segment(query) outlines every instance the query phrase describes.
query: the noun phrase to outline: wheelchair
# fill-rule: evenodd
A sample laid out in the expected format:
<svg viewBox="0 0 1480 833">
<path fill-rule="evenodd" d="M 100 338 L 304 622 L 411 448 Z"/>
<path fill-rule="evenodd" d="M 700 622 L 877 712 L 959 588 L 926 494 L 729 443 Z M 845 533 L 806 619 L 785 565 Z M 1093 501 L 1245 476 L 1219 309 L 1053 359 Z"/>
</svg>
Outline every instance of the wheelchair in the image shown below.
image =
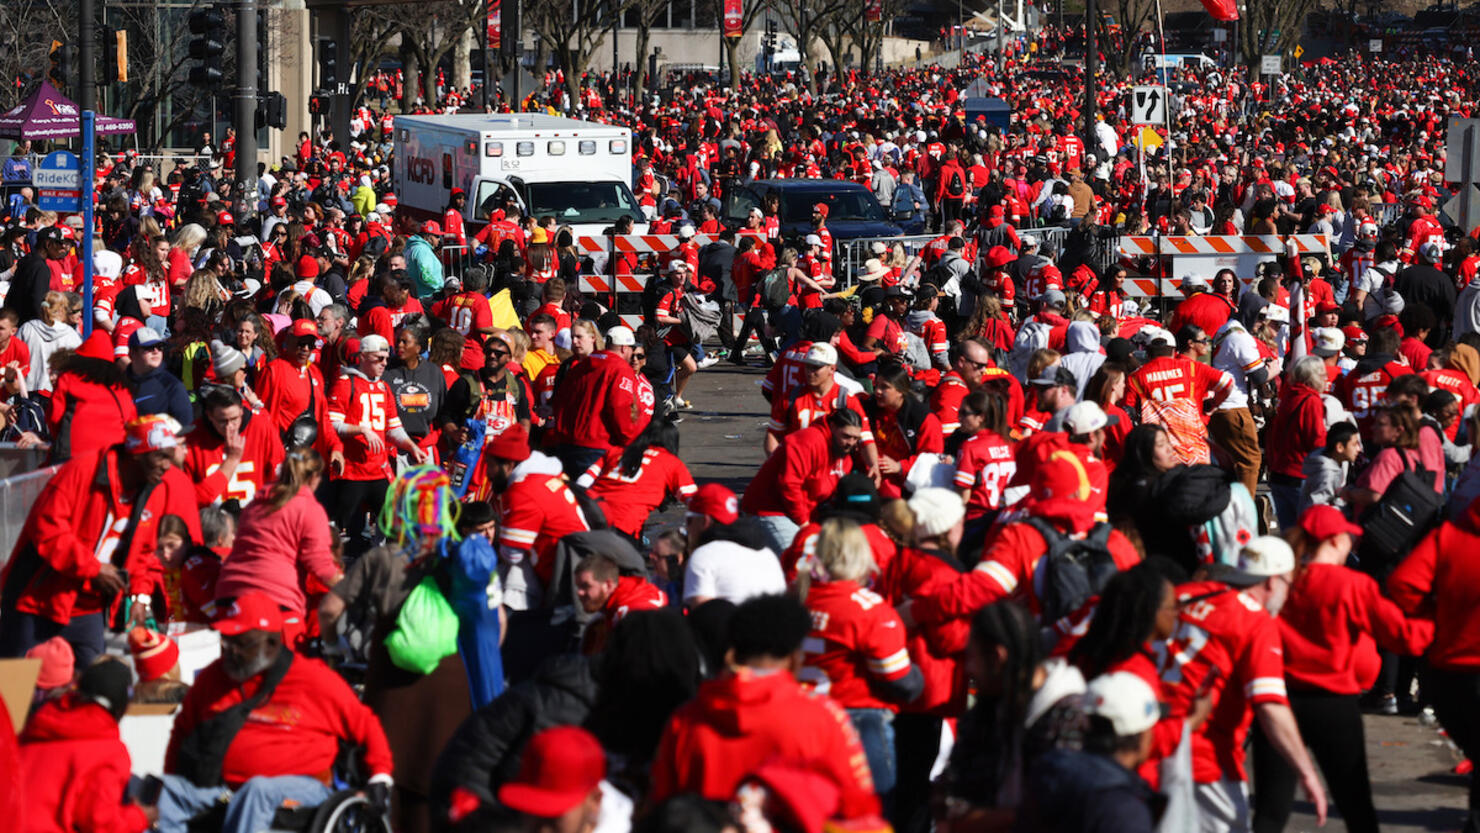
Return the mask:
<svg viewBox="0 0 1480 833">
<path fill-rule="evenodd" d="M 333 792 L 326 801 L 315 807 L 280 808 L 274 819 L 273 829 L 295 831 L 306 833 L 393 833 L 388 815 L 372 804 L 367 797 L 355 790 L 346 789 Z"/>
</svg>

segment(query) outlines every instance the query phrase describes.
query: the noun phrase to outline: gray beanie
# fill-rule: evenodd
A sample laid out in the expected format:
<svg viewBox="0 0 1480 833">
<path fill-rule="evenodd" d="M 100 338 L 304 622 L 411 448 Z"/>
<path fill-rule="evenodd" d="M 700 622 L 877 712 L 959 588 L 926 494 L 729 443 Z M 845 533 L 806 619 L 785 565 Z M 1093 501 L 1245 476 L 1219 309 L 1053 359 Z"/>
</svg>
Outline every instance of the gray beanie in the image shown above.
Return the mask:
<svg viewBox="0 0 1480 833">
<path fill-rule="evenodd" d="M 239 350 L 219 340 L 213 340 L 210 346 L 213 363 L 217 377 L 225 380 L 246 365 L 246 356 Z"/>
</svg>

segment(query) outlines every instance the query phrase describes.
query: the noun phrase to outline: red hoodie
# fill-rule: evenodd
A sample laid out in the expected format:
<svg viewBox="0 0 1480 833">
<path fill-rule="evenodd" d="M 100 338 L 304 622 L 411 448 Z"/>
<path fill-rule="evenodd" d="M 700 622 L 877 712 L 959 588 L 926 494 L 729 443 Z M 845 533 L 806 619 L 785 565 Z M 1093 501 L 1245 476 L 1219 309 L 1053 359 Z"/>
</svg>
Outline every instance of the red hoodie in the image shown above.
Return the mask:
<svg viewBox="0 0 1480 833">
<path fill-rule="evenodd" d="M 627 446 L 647 425 L 637 401 L 637 382 L 631 365 L 614 351 L 603 350 L 572 363 L 556 388 L 551 404 L 554 415 L 554 433 L 560 442 L 585 448 L 607 449 Z"/>
<path fill-rule="evenodd" d="M 25 790 L 25 812 L 11 819 L 20 833 L 72 833 L 77 830 L 92 833 L 140 833 L 151 826 L 141 807 L 125 800 L 132 766 L 129 753 L 120 738 L 118 724 L 103 707 L 72 695 L 44 704 L 31 716 L 20 739 L 20 759 Z"/>
<path fill-rule="evenodd" d="M 742 667 L 737 673 L 703 683 L 695 699 L 675 712 L 661 738 L 653 766 L 650 798 L 655 805 L 673 795 L 690 791 L 710 800 L 728 801 L 744 778 L 769 760 L 782 760 L 811 768 L 833 780 L 841 792 L 839 815 L 849 819 L 879 813 L 879 805 L 862 745 L 846 713 L 828 697 L 806 693 L 790 674 L 782 671 L 765 673 Z"/>
<path fill-rule="evenodd" d="M 1430 666 L 1440 670 L 1470 672 L 1480 670 L 1480 562 L 1473 557 L 1480 545 L 1480 500 L 1471 503 L 1456 520 L 1447 522 L 1420 542 L 1387 580 L 1387 594 L 1407 615 L 1431 612 L 1435 627 L 1434 638 L 1427 655 Z"/>
</svg>

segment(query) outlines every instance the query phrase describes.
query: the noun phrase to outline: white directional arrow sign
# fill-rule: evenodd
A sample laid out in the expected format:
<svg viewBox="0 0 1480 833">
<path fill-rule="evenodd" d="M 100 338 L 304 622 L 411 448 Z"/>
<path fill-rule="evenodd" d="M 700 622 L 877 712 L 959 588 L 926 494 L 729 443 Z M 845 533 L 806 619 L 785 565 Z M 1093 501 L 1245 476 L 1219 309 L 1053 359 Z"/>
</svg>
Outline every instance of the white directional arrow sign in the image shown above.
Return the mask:
<svg viewBox="0 0 1480 833">
<path fill-rule="evenodd" d="M 1167 112 L 1167 95 L 1165 87 L 1158 85 L 1142 85 L 1133 87 L 1132 100 L 1132 123 L 1137 124 L 1165 124 Z"/>
</svg>

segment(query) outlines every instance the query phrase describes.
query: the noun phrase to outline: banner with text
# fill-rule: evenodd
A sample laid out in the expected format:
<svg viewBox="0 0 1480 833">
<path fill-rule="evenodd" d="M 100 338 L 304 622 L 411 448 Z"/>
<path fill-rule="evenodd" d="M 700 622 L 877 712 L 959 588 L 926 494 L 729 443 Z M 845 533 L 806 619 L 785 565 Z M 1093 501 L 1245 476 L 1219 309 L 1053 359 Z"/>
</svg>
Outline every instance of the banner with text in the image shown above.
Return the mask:
<svg viewBox="0 0 1480 833">
<path fill-rule="evenodd" d="M 487 25 L 487 45 L 490 50 L 497 50 L 501 48 L 501 0 L 489 0 L 488 4 Z"/>
<path fill-rule="evenodd" d="M 743 0 L 724 0 L 723 25 L 723 33 L 725 37 L 733 37 L 737 38 L 743 36 Z"/>
</svg>

